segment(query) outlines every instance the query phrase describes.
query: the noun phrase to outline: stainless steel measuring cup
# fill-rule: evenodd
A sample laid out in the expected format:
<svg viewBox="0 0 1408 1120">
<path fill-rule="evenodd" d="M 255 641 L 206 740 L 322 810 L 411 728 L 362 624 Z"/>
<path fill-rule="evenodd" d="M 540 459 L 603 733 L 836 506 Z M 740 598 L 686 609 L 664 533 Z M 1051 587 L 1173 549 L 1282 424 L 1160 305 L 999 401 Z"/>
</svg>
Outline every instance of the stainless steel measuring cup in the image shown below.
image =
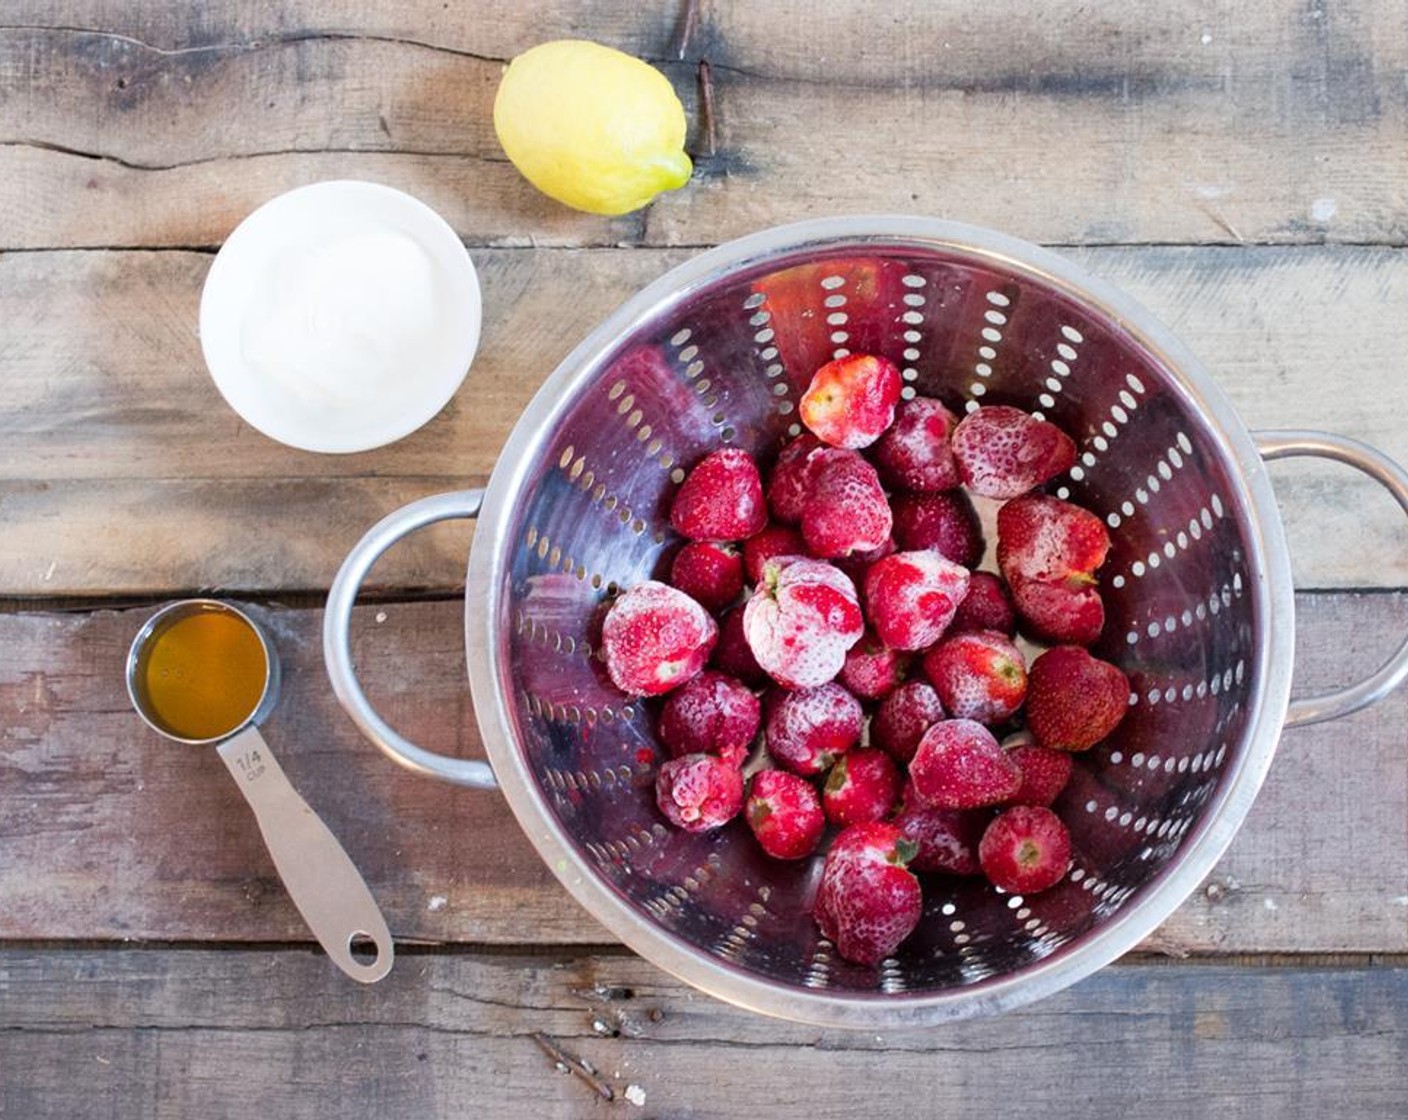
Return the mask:
<svg viewBox="0 0 1408 1120">
<path fill-rule="evenodd" d="M 372 983 L 390 972 L 395 950 L 386 922 L 359 871 L 334 835 L 293 788 L 258 728 L 277 703 L 281 674 L 276 650 L 265 631 L 243 612 L 220 600 L 194 599 L 168 604 L 145 622 L 132 643 L 126 665 L 126 685 L 135 710 L 151 728 L 168 739 L 191 745 L 214 745 L 256 817 L 269 854 L 296 907 L 334 963 L 357 982 Z M 153 652 L 173 627 L 204 614 L 221 615 L 242 625 L 257 639 L 263 654 L 264 678 L 258 697 L 234 725 L 208 737 L 192 737 L 177 730 L 154 701 L 147 674 Z M 365 962 L 353 953 L 369 943 L 376 955 Z M 201 667 L 215 676 L 209 684 L 218 683 L 219 663 Z"/>
</svg>

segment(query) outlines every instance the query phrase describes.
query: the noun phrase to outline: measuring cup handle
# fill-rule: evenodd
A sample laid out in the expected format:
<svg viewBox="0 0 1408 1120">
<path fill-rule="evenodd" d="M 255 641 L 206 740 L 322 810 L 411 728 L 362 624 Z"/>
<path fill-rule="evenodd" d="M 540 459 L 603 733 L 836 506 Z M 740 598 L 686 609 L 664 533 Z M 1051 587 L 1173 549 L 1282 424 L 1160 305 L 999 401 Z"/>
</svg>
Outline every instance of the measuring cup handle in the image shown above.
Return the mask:
<svg viewBox="0 0 1408 1120">
<path fill-rule="evenodd" d="M 326 604 L 323 628 L 323 646 L 326 669 L 337 699 L 364 735 L 392 760 L 416 773 L 475 788 L 492 789 L 498 786 L 488 762 L 445 757 L 417 746 L 392 729 L 375 711 L 361 687 L 352 664 L 349 633 L 353 603 L 373 563 L 391 547 L 413 531 L 446 520 L 476 518 L 482 502 L 483 490 L 467 490 L 431 496 L 402 507 L 373 526 L 352 549 L 335 577 Z"/>
<path fill-rule="evenodd" d="M 257 728 L 252 725 L 216 748 L 255 814 L 267 848 L 290 897 L 331 960 L 349 976 L 365 984 L 381 980 L 392 967 L 395 949 L 387 924 L 364 879 L 338 840 L 294 789 Z M 353 943 L 363 937 L 376 947 L 376 956 L 364 963 L 353 954 Z"/>
<path fill-rule="evenodd" d="M 1374 479 L 1390 492 L 1403 510 L 1408 514 L 1408 473 L 1394 461 L 1371 446 L 1347 437 L 1312 430 L 1279 430 L 1252 433 L 1259 452 L 1266 461 L 1295 457 L 1325 458 L 1349 465 Z M 1379 701 L 1408 679 L 1408 640 L 1405 640 L 1377 671 L 1355 685 L 1320 696 L 1295 700 L 1290 703 L 1285 723 L 1288 728 L 1323 722 L 1349 714 Z"/>
</svg>

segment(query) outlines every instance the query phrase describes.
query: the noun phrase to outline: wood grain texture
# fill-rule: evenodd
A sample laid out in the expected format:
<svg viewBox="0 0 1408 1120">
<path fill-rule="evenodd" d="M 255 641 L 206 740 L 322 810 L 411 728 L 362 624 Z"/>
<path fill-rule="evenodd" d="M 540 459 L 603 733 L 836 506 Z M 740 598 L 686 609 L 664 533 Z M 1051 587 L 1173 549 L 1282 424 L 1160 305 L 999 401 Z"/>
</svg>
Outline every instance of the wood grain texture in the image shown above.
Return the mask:
<svg viewBox="0 0 1408 1120">
<path fill-rule="evenodd" d="M 320 957 L 290 951 L 7 951 L 0 956 L 0 1114 L 17 1117 L 212 1118 L 255 1116 L 363 1118 L 477 1113 L 501 1117 L 632 1115 L 704 1118 L 749 1115 L 835 1120 L 858 1115 L 1072 1115 L 1147 1120 L 1214 1115 L 1287 1120 L 1324 1116 L 1399 1117 L 1408 1062 L 1408 969 L 1241 969 L 1213 966 L 1113 966 L 1040 1003 L 993 1020 L 929 1029 L 865 1033 L 815 1029 L 750 1015 L 693 992 L 636 958 L 598 955 L 405 957 L 374 989 L 349 984 Z M 564 1055 L 590 1063 L 614 1098 L 609 1104 L 582 1081 L 557 1070 L 533 1038 L 543 1031 Z"/>
<path fill-rule="evenodd" d="M 673 51 L 678 6 L 592 5 L 591 19 L 571 5 L 511 6 L 489 20 L 473 5 L 452 11 L 424 1 L 387 11 L 374 4 L 217 5 L 196 20 L 161 5 L 95 15 L 87 5 L 9 5 L 0 44 L 0 209 L 4 247 L 218 244 L 241 214 L 280 190 L 324 176 L 383 178 L 441 205 L 464 236 L 481 245 L 531 238 L 555 244 L 704 244 L 802 216 L 876 210 L 945 214 L 1048 242 L 1344 241 L 1402 244 L 1408 234 L 1404 17 L 1390 5 L 1314 8 L 1283 1 L 1205 10 L 1060 2 L 1032 21 L 1015 5 L 928 4 L 902 17 L 877 0 L 822 13 L 805 4 L 707 3 L 682 61 Z M 585 34 L 660 62 L 696 120 L 696 61 L 707 57 L 714 73 L 718 150 L 701 156 L 695 182 L 640 217 L 613 221 L 572 214 L 542 199 L 504 163 L 489 122 L 502 62 L 541 39 Z"/>
<path fill-rule="evenodd" d="M 12 342 L 0 354 L 0 443 L 0 595 L 167 594 L 205 586 L 250 592 L 326 588 L 350 545 L 376 520 L 413 497 L 483 483 L 523 406 L 566 353 L 620 302 L 690 254 L 680 250 L 476 251 L 488 309 L 480 354 L 465 386 L 441 414 L 420 431 L 391 447 L 351 456 L 320 456 L 283 447 L 251 430 L 224 403 L 205 372 L 195 331 L 200 286 L 210 259 L 205 253 L 61 252 L 0 256 L 0 317 Z M 1074 259 L 1136 296 L 1197 350 L 1250 427 L 1320 427 L 1365 439 L 1408 463 L 1408 380 L 1394 375 L 1408 349 L 1408 257 L 1391 250 L 1361 248 L 1153 248 L 1072 250 Z M 1408 587 L 1401 513 L 1375 487 L 1341 468 L 1293 464 L 1274 468 L 1301 587 Z M 455 588 L 463 578 L 466 530 L 438 529 L 395 551 L 376 572 L 381 586 Z"/>
<path fill-rule="evenodd" d="M 0 615 L 0 851 L 0 938 L 234 941 L 305 941 L 309 935 L 277 882 L 252 819 L 213 752 L 172 746 L 144 728 L 129 708 L 122 682 L 124 653 L 146 610 L 62 615 Z M 498 795 L 456 789 L 402 772 L 362 741 L 332 699 L 321 665 L 318 611 L 282 610 L 267 613 L 287 667 L 285 694 L 265 734 L 294 783 L 339 836 L 366 876 L 397 939 L 444 943 L 600 943 L 611 938 L 550 878 Z M 1401 843 L 1408 825 L 1408 771 L 1404 766 L 1408 698 L 1400 694 L 1377 708 L 1334 724 L 1288 733 L 1252 814 L 1213 877 L 1214 889 L 1196 892 L 1148 946 L 1175 954 L 1262 952 L 1408 952 L 1408 868 Z M 392 724 L 429 748 L 477 757 L 481 750 L 464 679 L 460 604 L 439 601 L 360 608 L 354 627 L 356 662 L 366 670 L 368 692 Z M 1307 690 L 1342 684 L 1386 654 L 1408 626 L 1408 594 L 1301 595 L 1298 685 Z"/>
</svg>

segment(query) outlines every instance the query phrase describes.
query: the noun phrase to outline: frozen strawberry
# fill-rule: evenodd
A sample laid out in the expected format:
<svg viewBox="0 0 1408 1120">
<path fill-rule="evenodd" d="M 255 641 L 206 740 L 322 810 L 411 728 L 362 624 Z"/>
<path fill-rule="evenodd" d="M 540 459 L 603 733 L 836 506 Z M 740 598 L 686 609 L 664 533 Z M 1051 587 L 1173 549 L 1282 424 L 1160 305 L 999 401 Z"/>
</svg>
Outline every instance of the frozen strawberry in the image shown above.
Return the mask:
<svg viewBox="0 0 1408 1120">
<path fill-rule="evenodd" d="M 743 543 L 743 565 L 749 581 L 756 584 L 761 581 L 763 567 L 767 561 L 781 557 L 802 557 L 807 555 L 807 549 L 799 531 L 791 526 L 781 525 L 769 525 Z"/>
<path fill-rule="evenodd" d="M 673 500 L 670 515 L 671 525 L 682 535 L 695 541 L 740 541 L 757 533 L 766 524 L 767 514 L 759 471 L 750 454 L 738 448 L 722 448 L 709 454 L 692 469 L 681 484 Z"/>
<path fill-rule="evenodd" d="M 998 742 L 984 726 L 971 720 L 946 720 L 935 724 L 925 733 L 910 764 L 910 775 L 917 798 L 930 807 L 967 809 L 1002 803 L 1016 793 L 1021 784 L 1020 770 L 1002 750 Z"/>
<path fill-rule="evenodd" d="M 958 470 L 950 445 L 950 435 L 958 420 L 939 400 L 917 396 L 898 405 L 894 423 L 875 445 L 872 457 L 884 481 L 893 488 L 921 492 L 935 492 L 948 490 L 960 485 Z"/>
<path fill-rule="evenodd" d="M 892 525 L 891 509 L 874 467 L 854 452 L 831 451 L 826 454 L 823 464 L 815 479 L 801 521 L 802 535 L 811 554 L 823 558 L 839 557 L 878 548 L 890 537 Z"/>
<path fill-rule="evenodd" d="M 878 700 L 894 690 L 903 679 L 911 659 L 909 655 L 886 647 L 872 632 L 867 632 L 858 643 L 849 650 L 839 676 L 840 682 L 852 693 L 863 700 Z"/>
<path fill-rule="evenodd" d="M 891 500 L 894 539 L 900 551 L 934 550 L 955 563 L 971 568 L 979 562 L 985 549 L 980 522 L 968 496 L 959 490 L 938 494 L 897 493 Z"/>
<path fill-rule="evenodd" d="M 1043 582 L 1080 581 L 1089 584 L 1094 582 L 1093 574 L 1103 563 L 1110 546 L 1109 534 L 1100 519 L 1080 506 L 1045 495 L 1031 495 L 1005 502 L 998 512 L 998 564 L 1009 581 L 1013 576 Z"/>
<path fill-rule="evenodd" d="M 979 858 L 983 872 L 994 886 L 1013 894 L 1027 895 L 1037 893 L 1052 887 L 1064 877 L 1070 865 L 1071 843 L 1069 832 L 1056 814 L 1045 807 L 1021 805 L 1004 810 L 988 825 L 979 845 Z"/>
<path fill-rule="evenodd" d="M 944 719 L 946 715 L 937 693 L 927 681 L 915 678 L 900 685 L 882 700 L 872 719 L 870 727 L 870 743 L 886 751 L 899 762 L 907 764 L 912 760 L 921 740 L 930 727 Z"/>
<path fill-rule="evenodd" d="M 969 571 L 931 550 L 895 553 L 876 562 L 867 573 L 864 585 L 866 615 L 879 639 L 891 648 L 899 650 L 919 650 L 933 644 L 943 635 L 967 591 Z"/>
<path fill-rule="evenodd" d="M 821 453 L 827 446 L 810 433 L 803 433 L 784 447 L 780 453 L 769 480 L 766 493 L 768 506 L 776 522 L 788 525 L 799 525 L 814 481 L 826 458 Z"/>
<path fill-rule="evenodd" d="M 952 433 L 951 444 L 963 481 L 974 494 L 1001 500 L 1014 498 L 1038 487 L 1071 467 L 1075 461 L 1076 451 L 1073 441 L 1056 425 L 1038 419 L 1019 409 L 1006 406 L 988 406 L 979 408 L 964 418 Z"/>
<path fill-rule="evenodd" d="M 806 857 L 814 851 L 827 822 L 820 800 L 813 786 L 802 777 L 780 770 L 764 770 L 753 776 L 744 808 L 745 819 L 766 855 L 777 859 L 792 860 Z"/>
<path fill-rule="evenodd" d="M 667 697 L 662 706 L 657 728 L 659 738 L 675 756 L 700 753 L 717 755 L 735 765 L 741 766 L 760 725 L 760 701 L 740 681 L 717 672 L 706 670 Z"/>
<path fill-rule="evenodd" d="M 1003 581 L 997 576 L 989 572 L 978 571 L 971 573 L 968 591 L 958 609 L 948 633 L 955 633 L 978 630 L 994 630 L 1011 637 L 1016 631 L 1016 617 L 1010 596 Z"/>
<path fill-rule="evenodd" d="M 1079 646 L 1058 646 L 1046 651 L 1036 658 L 1030 669 L 1026 713 L 1028 727 L 1040 746 L 1070 751 L 1085 751 L 1105 738 L 1118 726 L 1128 709 L 1130 685 L 1127 677 L 1117 666 L 1096 658 Z"/>
<path fill-rule="evenodd" d="M 817 370 L 800 402 L 799 414 L 803 424 L 822 441 L 834 447 L 857 449 L 873 444 L 892 423 L 902 387 L 902 380 L 897 366 L 883 357 L 867 355 L 849 355 L 827 363 Z"/>
<path fill-rule="evenodd" d="M 1104 611 L 1094 572 L 1103 564 L 1110 545 L 1108 533 L 1099 518 L 1078 506 L 1040 494 L 1008 501 L 998 512 L 998 564 L 1010 587 L 1016 610 L 1029 631 L 1040 640 L 1088 645 L 1095 640 L 1103 627 Z"/>
<path fill-rule="evenodd" d="M 883 750 L 867 748 L 850 751 L 837 760 L 831 768 L 823 788 L 822 801 L 826 817 L 832 824 L 842 827 L 886 818 L 898 800 L 901 789 L 901 775 L 893 759 Z"/>
<path fill-rule="evenodd" d="M 611 681 L 629 696 L 661 695 L 685 683 L 702 670 L 716 641 L 719 628 L 701 605 L 675 588 L 656 581 L 645 581 L 622 594 L 613 602 L 604 619 L 602 630 L 602 652 Z"/>
<path fill-rule="evenodd" d="M 907 786 L 901 810 L 891 821 L 901 832 L 904 837 L 917 845 L 917 851 L 909 865 L 912 870 L 924 872 L 939 872 L 963 876 L 978 875 L 981 871 L 978 856 L 978 847 L 991 816 L 990 810 L 955 810 L 927 807 Z"/>
<path fill-rule="evenodd" d="M 759 666 L 747 641 L 744 629 L 744 607 L 740 606 L 727 611 L 719 622 L 719 637 L 709 664 L 724 674 L 735 678 L 752 687 L 758 687 L 767 683 L 769 679 L 765 671 Z"/>
<path fill-rule="evenodd" d="M 774 690 L 768 694 L 765 710 L 764 736 L 768 753 L 779 766 L 803 776 L 813 776 L 822 773 L 859 742 L 863 724 L 863 712 L 859 701 L 835 682 L 802 691 Z"/>
<path fill-rule="evenodd" d="M 736 600 L 743 590 L 743 559 L 736 550 L 727 545 L 710 542 L 689 542 L 677 553 L 671 565 L 670 583 L 712 612 L 718 612 Z"/>
<path fill-rule="evenodd" d="M 921 890 L 917 879 L 905 866 L 914 853 L 914 846 L 892 825 L 876 822 L 850 826 L 839 834 L 826 856 L 813 913 L 822 934 L 834 943 L 840 956 L 855 963 L 873 966 L 893 954 L 918 924 L 922 907 Z"/>
<path fill-rule="evenodd" d="M 1021 707 L 1027 691 L 1027 673 L 1023 655 L 1009 638 L 997 631 L 976 631 L 948 637 L 924 656 L 923 668 L 951 717 L 990 724 L 1005 722 Z"/>
<path fill-rule="evenodd" d="M 1003 746 L 1008 756 L 1018 767 L 1022 775 L 1022 785 L 1010 800 L 1012 804 L 1049 807 L 1061 793 L 1069 780 L 1073 766 L 1073 757 L 1070 752 L 1037 746 L 1029 730 L 1004 741 Z"/>
<path fill-rule="evenodd" d="M 811 688 L 833 679 L 842 668 L 846 652 L 862 635 L 864 624 L 853 584 L 845 575 L 824 561 L 804 558 L 769 561 L 764 567 L 763 577 L 745 607 L 743 619 L 745 638 L 760 666 L 778 683 L 789 689 Z"/>
<path fill-rule="evenodd" d="M 664 762 L 656 774 L 656 798 L 658 807 L 671 823 L 689 832 L 704 832 L 720 827 L 739 813 L 743 803 L 743 778 L 739 768 L 714 755 L 692 754 Z"/>
</svg>

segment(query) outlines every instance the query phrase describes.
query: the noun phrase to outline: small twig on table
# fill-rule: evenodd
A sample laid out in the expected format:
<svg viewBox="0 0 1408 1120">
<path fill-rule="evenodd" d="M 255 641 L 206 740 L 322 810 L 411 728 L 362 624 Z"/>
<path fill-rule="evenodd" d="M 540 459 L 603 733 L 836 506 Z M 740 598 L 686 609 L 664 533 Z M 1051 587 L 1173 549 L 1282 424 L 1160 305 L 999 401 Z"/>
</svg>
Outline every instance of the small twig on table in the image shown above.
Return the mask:
<svg viewBox="0 0 1408 1120">
<path fill-rule="evenodd" d="M 686 59 L 690 47 L 697 28 L 699 15 L 699 5 L 698 0 L 686 0 L 676 30 L 674 42 L 674 52 L 677 59 L 682 60 Z"/>
<path fill-rule="evenodd" d="M 700 103 L 702 151 L 703 156 L 713 156 L 717 149 L 716 127 L 713 100 L 712 70 L 707 60 L 701 59 L 698 65 L 698 86 Z"/>
<path fill-rule="evenodd" d="M 559 1067 L 583 1080 L 605 1100 L 612 1101 L 615 1095 L 611 1086 L 599 1077 L 594 1069 L 584 1061 L 567 1053 L 543 1032 L 534 1032 L 531 1037 L 539 1046 Z"/>
</svg>

